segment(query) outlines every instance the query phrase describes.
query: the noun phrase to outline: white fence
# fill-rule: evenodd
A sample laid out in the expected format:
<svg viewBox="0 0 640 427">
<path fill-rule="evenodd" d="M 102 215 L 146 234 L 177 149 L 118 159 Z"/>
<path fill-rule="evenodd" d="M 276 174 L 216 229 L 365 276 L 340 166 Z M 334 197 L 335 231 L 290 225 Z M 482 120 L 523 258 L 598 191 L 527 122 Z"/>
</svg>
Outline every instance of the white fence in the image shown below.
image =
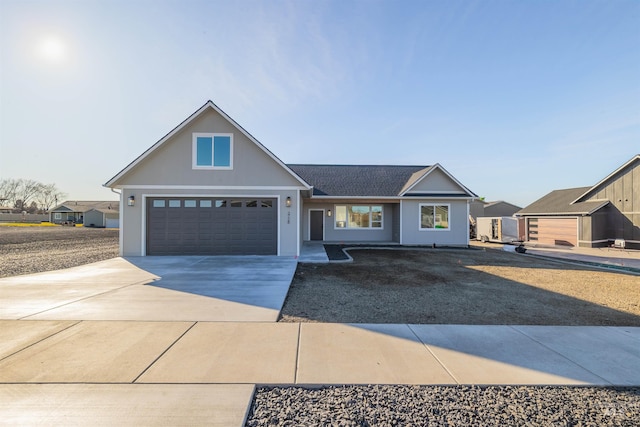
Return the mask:
<svg viewBox="0 0 640 427">
<path fill-rule="evenodd" d="M 49 214 L 16 214 L 0 213 L 0 222 L 27 222 L 38 223 L 44 221 L 49 221 Z"/>
</svg>

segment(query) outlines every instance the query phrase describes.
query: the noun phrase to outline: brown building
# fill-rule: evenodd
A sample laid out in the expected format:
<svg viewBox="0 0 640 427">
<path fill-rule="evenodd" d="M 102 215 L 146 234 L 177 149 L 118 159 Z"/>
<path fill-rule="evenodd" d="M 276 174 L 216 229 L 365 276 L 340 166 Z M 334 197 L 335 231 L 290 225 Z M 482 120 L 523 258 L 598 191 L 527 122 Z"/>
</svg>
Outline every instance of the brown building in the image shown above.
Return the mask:
<svg viewBox="0 0 640 427">
<path fill-rule="evenodd" d="M 525 235 L 526 241 L 543 245 L 562 245 L 586 247 L 601 247 L 611 245 L 615 239 L 623 239 L 627 248 L 640 249 L 640 154 L 634 157 L 592 187 L 585 187 L 555 190 L 517 212 L 515 216 L 525 219 Z"/>
</svg>

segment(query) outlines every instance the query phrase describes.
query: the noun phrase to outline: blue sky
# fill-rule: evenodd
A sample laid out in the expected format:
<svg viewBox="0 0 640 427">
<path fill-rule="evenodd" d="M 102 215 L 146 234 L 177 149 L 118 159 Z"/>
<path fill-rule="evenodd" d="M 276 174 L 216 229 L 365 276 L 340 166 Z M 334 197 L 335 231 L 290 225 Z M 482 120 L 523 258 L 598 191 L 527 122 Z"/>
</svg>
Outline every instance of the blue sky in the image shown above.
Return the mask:
<svg viewBox="0 0 640 427">
<path fill-rule="evenodd" d="M 490 200 L 503 199 L 524 207 L 553 189 L 593 185 L 640 151 L 640 1 L 609 0 L 553 1 L 453 1 L 301 1 L 142 1 L 62 1 L 0 0 L 0 178 L 28 178 L 58 185 L 72 199 L 111 199 L 116 197 L 101 185 L 210 99 L 286 163 L 385 164 L 441 164 L 471 190 Z"/>
</svg>

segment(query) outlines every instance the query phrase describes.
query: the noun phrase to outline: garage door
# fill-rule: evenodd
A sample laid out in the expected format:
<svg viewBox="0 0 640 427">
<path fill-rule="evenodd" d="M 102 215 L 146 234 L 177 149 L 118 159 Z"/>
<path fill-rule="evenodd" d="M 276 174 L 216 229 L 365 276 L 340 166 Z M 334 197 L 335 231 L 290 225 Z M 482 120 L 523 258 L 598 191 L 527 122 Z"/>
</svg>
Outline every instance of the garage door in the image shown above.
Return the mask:
<svg viewBox="0 0 640 427">
<path fill-rule="evenodd" d="M 147 203 L 147 255 L 277 255 L 277 199 L 237 198 L 148 198 Z"/>
<path fill-rule="evenodd" d="M 577 246 L 577 218 L 531 218 L 529 221 L 529 236 L 528 241 L 537 242 L 541 244 L 552 245 Z"/>
<path fill-rule="evenodd" d="M 106 228 L 119 228 L 119 218 L 108 218 L 107 216 L 106 221 Z"/>
</svg>

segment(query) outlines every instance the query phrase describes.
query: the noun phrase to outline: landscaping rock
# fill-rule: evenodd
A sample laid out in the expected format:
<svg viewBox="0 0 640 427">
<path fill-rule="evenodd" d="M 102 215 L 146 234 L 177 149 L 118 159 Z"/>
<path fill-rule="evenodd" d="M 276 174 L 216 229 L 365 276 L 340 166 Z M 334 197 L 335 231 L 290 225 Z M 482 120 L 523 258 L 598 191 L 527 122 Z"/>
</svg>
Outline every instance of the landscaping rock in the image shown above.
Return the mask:
<svg viewBox="0 0 640 427">
<path fill-rule="evenodd" d="M 317 388 L 283 387 L 263 387 L 257 389 L 246 425 L 250 427 L 267 426 L 550 426 L 640 426 L 640 387 L 560 387 L 506 386 L 501 387 L 368 385 L 364 386 L 337 386 Z"/>
</svg>

